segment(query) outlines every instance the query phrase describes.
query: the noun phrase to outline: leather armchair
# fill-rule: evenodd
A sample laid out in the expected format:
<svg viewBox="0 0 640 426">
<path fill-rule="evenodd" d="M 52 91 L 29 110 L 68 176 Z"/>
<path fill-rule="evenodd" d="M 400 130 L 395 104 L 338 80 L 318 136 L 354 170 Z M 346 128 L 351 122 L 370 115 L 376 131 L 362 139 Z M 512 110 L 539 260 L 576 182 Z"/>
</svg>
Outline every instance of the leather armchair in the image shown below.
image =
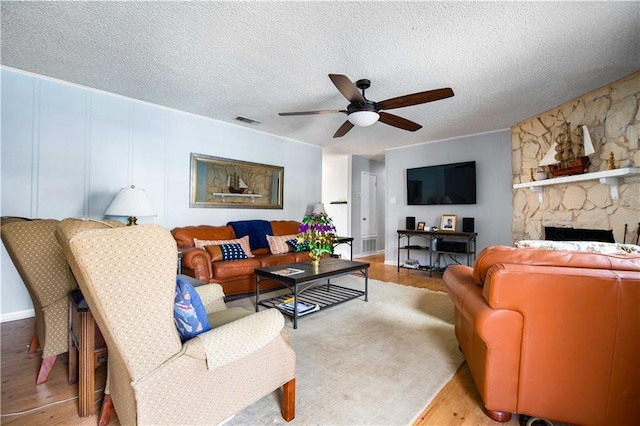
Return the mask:
<svg viewBox="0 0 640 426">
<path fill-rule="evenodd" d="M 141 225 L 117 229 L 84 231 L 69 235 L 56 233 L 85 298 L 105 338 L 109 351 L 109 376 L 110 396 L 121 424 L 217 424 L 271 392 L 283 386 L 282 415 L 287 422 L 295 416 L 295 355 L 284 327 L 284 318 L 277 310 L 269 310 L 256 313 L 226 309 L 222 288 L 215 283 L 196 287 L 214 328 L 182 344 L 173 320 L 173 308 L 175 295 L 177 250 L 176 243 L 169 232 L 156 225 Z"/>
<path fill-rule="evenodd" d="M 494 246 L 483 250 L 478 256 L 473 268 L 458 265 L 448 268 L 443 277 L 447 291 L 454 303 L 455 333 L 489 417 L 498 421 L 508 421 L 516 413 L 576 424 L 635 424 L 640 416 L 640 285 L 640 255 L 609 255 L 581 252 L 555 251 Z"/>
</svg>

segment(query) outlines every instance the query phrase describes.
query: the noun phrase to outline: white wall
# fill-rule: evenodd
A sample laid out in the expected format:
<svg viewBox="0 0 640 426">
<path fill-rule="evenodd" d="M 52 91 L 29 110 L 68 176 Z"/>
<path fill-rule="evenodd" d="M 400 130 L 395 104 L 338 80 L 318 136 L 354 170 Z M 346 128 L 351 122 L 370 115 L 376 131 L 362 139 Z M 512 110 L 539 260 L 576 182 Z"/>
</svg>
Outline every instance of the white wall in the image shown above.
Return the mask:
<svg viewBox="0 0 640 426">
<path fill-rule="evenodd" d="M 349 214 L 351 203 L 350 201 L 349 156 L 345 155 L 323 155 L 322 177 L 322 201 L 328 214 L 333 220 L 338 236 L 351 236 Z M 349 258 L 350 252 L 348 245 L 342 244 L 336 247 L 335 252 L 342 255 L 343 258 Z M 346 204 L 330 204 L 333 202 L 346 202 Z"/>
<path fill-rule="evenodd" d="M 140 218 L 138 223 L 157 223 L 169 230 L 178 226 L 203 224 L 224 225 L 230 220 L 253 219 L 278 220 L 300 220 L 321 197 L 322 183 L 322 151 L 319 147 L 269 135 L 241 125 L 234 125 L 66 83 L 3 68 L 0 75 L 2 87 L 1 194 L 0 215 L 61 219 L 71 217 L 104 218 L 103 213 L 119 189 L 133 184 L 146 190 L 158 216 L 153 218 Z M 259 209 L 189 208 L 190 156 L 191 152 L 284 167 L 283 210 Z M 32 315 L 31 301 L 3 245 L 2 255 L 0 320 L 5 321 Z"/>
<path fill-rule="evenodd" d="M 386 150 L 385 155 L 387 188 L 386 195 L 386 230 L 385 263 L 397 264 L 397 230 L 406 228 L 405 221 L 407 216 L 415 216 L 416 222 L 423 221 L 428 226 L 438 226 L 442 214 L 456 214 L 458 218 L 458 229 L 462 228 L 462 217 L 475 217 L 475 230 L 478 234 L 477 241 L 477 252 L 490 245 L 512 245 L 511 230 L 513 216 L 512 199 L 511 135 L 509 129 L 494 132 L 468 136 L 408 147 Z M 453 163 L 476 160 L 477 205 L 456 205 L 408 206 L 406 199 L 406 170 L 410 168 Z M 428 264 L 428 252 L 411 251 L 411 258 L 420 260 L 420 264 Z M 406 251 L 401 251 L 401 262 L 406 258 Z"/>
</svg>

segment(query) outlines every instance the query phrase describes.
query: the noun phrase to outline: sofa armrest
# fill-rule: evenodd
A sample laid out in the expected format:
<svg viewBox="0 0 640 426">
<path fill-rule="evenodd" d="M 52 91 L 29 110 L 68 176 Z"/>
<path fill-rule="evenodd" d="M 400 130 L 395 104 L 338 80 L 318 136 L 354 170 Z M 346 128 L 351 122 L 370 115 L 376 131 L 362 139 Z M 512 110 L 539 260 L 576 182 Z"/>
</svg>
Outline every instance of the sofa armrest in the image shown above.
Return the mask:
<svg viewBox="0 0 640 426">
<path fill-rule="evenodd" d="M 226 305 L 224 301 L 225 294 L 222 288 L 219 284 L 206 284 L 194 288 L 198 294 L 208 314 L 214 312 L 220 311 L 226 309 Z"/>
<path fill-rule="evenodd" d="M 193 271 L 193 277 L 205 283 L 209 283 L 213 279 L 211 267 L 212 258 L 206 250 L 199 248 L 190 248 L 188 249 L 183 249 L 182 266 Z"/>
<path fill-rule="evenodd" d="M 277 309 L 269 309 L 234 321 L 201 334 L 185 343 L 185 355 L 200 358 L 205 355 L 207 362 L 207 366 L 210 371 L 243 358 L 261 348 L 280 335 L 284 325 L 284 317 Z"/>
</svg>

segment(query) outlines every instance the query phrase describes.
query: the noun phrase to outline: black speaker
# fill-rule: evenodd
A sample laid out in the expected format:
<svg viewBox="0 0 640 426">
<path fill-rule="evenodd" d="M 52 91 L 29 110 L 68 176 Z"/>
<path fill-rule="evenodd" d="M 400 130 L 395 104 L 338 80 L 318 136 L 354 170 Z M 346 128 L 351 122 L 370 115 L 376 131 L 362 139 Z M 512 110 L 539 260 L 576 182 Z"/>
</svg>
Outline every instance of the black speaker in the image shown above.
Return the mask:
<svg viewBox="0 0 640 426">
<path fill-rule="evenodd" d="M 415 228 L 415 217 L 406 217 L 406 230 L 414 230 Z"/>
<path fill-rule="evenodd" d="M 463 218 L 462 228 L 463 232 L 467 232 L 470 233 L 474 232 L 474 218 L 466 217 Z"/>
</svg>

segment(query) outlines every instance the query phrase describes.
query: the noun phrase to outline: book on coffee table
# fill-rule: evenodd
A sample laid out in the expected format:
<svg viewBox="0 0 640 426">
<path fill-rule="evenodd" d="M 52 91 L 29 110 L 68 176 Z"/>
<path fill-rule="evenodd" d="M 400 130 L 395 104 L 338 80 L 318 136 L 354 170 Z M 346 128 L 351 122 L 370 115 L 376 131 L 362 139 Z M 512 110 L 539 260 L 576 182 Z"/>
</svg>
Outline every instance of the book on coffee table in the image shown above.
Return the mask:
<svg viewBox="0 0 640 426">
<path fill-rule="evenodd" d="M 312 312 L 318 311 L 321 307 L 317 304 L 313 304 L 301 301 L 298 301 L 297 306 L 297 311 L 298 317 Z M 285 313 L 294 316 L 295 302 L 287 300 L 275 306 L 279 309 Z"/>
<path fill-rule="evenodd" d="M 304 270 L 293 268 L 284 268 L 279 270 L 273 271 L 274 274 L 282 275 L 283 276 L 287 276 L 305 272 Z"/>
</svg>

